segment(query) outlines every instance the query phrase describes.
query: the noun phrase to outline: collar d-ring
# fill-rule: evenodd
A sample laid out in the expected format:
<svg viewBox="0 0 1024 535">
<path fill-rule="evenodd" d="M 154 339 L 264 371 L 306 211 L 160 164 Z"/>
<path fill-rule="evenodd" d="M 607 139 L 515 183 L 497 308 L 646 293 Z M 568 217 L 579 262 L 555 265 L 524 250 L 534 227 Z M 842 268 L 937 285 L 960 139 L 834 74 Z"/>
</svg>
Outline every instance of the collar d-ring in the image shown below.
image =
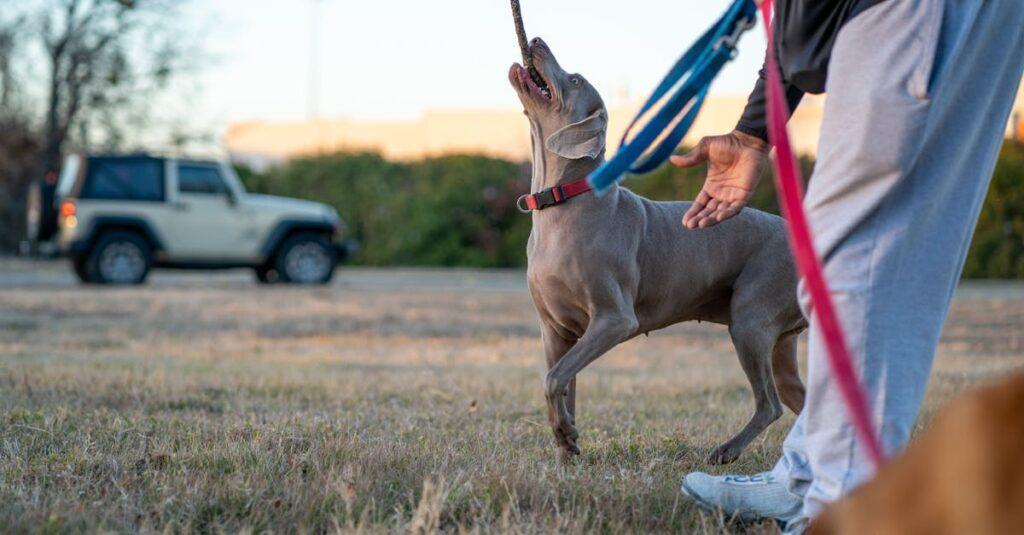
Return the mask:
<svg viewBox="0 0 1024 535">
<path fill-rule="evenodd" d="M 519 197 L 516 202 L 516 207 L 520 212 L 525 214 L 530 213 L 531 209 L 529 207 L 526 203 L 526 200 L 529 194 L 524 194 Z"/>
</svg>

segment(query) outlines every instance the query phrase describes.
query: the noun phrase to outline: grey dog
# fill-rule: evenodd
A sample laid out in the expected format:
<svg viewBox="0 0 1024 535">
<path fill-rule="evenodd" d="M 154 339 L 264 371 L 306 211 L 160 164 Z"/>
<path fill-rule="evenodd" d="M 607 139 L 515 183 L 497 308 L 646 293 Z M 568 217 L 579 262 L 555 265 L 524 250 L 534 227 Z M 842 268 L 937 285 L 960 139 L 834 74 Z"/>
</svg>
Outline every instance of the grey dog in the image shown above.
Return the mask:
<svg viewBox="0 0 1024 535">
<path fill-rule="evenodd" d="M 742 430 L 710 453 L 709 462 L 720 464 L 734 461 L 749 442 L 782 415 L 782 402 L 797 414 L 802 409 L 805 392 L 797 370 L 797 335 L 808 326 L 797 301 L 797 279 L 788 248 L 782 219 L 750 208 L 711 229 L 687 230 L 680 224 L 689 202 L 654 202 L 616 185 L 604 195 L 582 194 L 562 204 L 532 212 L 532 230 L 528 243 L 528 285 L 541 321 L 542 339 L 548 367 L 545 386 L 549 420 L 562 455 L 579 454 L 575 416 L 576 376 L 583 368 L 620 343 L 639 335 L 685 321 L 700 320 L 727 325 L 742 367 L 753 390 L 756 411 Z M 587 177 L 604 160 L 607 113 L 598 91 L 580 75 L 564 72 L 547 45 L 539 38 L 531 40 L 529 51 L 546 88 L 536 84 L 522 65 L 512 65 L 508 76 L 525 109 L 531 128 L 533 164 L 531 192 Z"/>
</svg>

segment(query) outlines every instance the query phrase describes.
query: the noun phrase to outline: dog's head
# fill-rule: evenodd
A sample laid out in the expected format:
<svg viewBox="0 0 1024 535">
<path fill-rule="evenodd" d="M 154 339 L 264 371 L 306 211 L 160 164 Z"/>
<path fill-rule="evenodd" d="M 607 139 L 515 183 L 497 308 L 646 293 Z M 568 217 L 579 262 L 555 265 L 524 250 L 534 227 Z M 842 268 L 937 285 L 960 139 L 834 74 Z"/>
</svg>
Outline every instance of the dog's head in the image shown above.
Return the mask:
<svg viewBox="0 0 1024 535">
<path fill-rule="evenodd" d="M 540 86 L 532 80 L 526 67 L 514 63 L 509 72 L 510 81 L 524 107 L 525 113 L 531 123 L 533 136 L 544 136 L 534 141 L 546 151 L 559 157 L 574 160 L 585 158 L 598 159 L 604 154 L 607 123 L 607 112 L 598 91 L 581 75 L 567 73 L 558 63 L 547 44 L 538 37 L 530 41 L 528 53 L 532 56 L 534 65 L 545 86 Z"/>
</svg>

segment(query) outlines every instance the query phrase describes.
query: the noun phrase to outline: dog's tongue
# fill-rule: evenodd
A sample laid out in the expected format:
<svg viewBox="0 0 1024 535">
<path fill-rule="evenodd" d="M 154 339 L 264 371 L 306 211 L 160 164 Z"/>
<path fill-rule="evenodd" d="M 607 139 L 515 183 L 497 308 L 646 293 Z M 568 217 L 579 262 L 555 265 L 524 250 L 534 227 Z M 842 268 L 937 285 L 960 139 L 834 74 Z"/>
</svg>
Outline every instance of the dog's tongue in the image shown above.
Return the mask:
<svg viewBox="0 0 1024 535">
<path fill-rule="evenodd" d="M 522 18 L 519 0 L 511 0 L 511 4 L 516 33 L 523 60 L 530 77 L 538 87 L 546 93 L 548 92 L 547 85 L 534 67 L 532 55 L 529 50 L 526 34 Z"/>
</svg>

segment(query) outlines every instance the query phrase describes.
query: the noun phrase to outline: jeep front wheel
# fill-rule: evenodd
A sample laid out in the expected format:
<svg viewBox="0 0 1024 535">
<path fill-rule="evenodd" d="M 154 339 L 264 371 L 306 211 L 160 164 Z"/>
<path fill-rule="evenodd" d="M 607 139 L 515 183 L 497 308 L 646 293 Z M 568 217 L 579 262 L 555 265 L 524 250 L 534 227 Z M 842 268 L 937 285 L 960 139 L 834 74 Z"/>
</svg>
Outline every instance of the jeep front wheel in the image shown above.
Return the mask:
<svg viewBox="0 0 1024 535">
<path fill-rule="evenodd" d="M 288 283 L 307 284 L 323 284 L 329 282 L 333 275 L 337 262 L 337 254 L 330 241 L 325 236 L 314 234 L 300 234 L 288 239 L 281 247 L 276 257 L 275 265 L 280 281 Z"/>
<path fill-rule="evenodd" d="M 148 274 L 152 263 L 152 254 L 151 247 L 140 235 L 130 232 L 114 232 L 101 236 L 90 254 L 86 269 L 96 282 L 110 284 L 141 284 Z"/>
</svg>

